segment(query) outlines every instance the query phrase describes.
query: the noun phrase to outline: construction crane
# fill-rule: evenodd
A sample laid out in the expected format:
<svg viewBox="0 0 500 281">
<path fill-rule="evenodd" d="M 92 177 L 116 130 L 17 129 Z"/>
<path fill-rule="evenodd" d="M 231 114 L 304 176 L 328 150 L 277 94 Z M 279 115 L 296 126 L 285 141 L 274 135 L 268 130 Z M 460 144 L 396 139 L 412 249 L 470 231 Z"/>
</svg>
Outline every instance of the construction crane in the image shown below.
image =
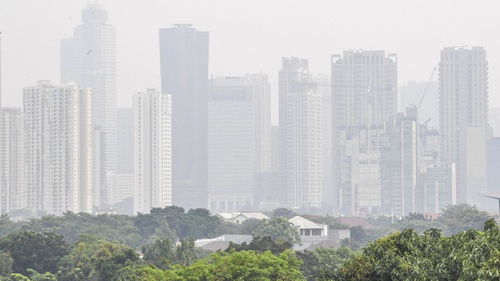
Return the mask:
<svg viewBox="0 0 500 281">
<path fill-rule="evenodd" d="M 424 99 L 433 77 L 437 69 L 437 67 L 434 67 L 434 68 L 428 81 L 420 99 L 418 103 L 418 105 L 416 105 L 418 111 Z M 419 96 L 420 95 L 417 95 L 414 100 L 415 101 Z M 414 105 L 416 104 L 414 103 L 413 103 Z"/>
</svg>

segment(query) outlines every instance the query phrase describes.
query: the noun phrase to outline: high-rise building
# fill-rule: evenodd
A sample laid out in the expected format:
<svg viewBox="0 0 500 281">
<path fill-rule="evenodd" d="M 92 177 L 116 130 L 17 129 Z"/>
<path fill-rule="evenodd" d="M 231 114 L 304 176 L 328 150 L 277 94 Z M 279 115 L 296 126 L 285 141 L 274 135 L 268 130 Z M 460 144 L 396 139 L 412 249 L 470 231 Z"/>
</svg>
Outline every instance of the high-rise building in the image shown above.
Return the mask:
<svg viewBox="0 0 500 281">
<path fill-rule="evenodd" d="M 208 206 L 211 211 L 240 211 L 244 208 L 248 209 L 253 207 L 253 186 L 255 173 L 270 172 L 270 147 L 271 143 L 270 134 L 270 102 L 269 83 L 266 75 L 256 74 L 245 77 L 223 77 L 210 80 L 208 103 Z"/>
<path fill-rule="evenodd" d="M 272 160 L 271 149 L 272 144 L 271 127 L 271 97 L 269 80 L 267 75 L 262 73 L 247 75 L 246 79 L 249 80 L 252 86 L 252 92 L 254 108 L 255 134 L 255 172 L 267 172 L 271 171 Z"/>
<path fill-rule="evenodd" d="M 134 113 L 133 108 L 118 108 L 117 111 L 117 166 L 117 174 L 133 174 L 134 170 L 134 143 L 133 145 L 134 137 Z"/>
<path fill-rule="evenodd" d="M 332 153 L 333 199 L 334 205 L 333 212 L 349 215 L 360 213 L 375 213 L 380 211 L 381 201 L 380 170 L 380 135 L 385 132 L 385 122 L 390 118 L 395 118 L 397 111 L 397 56 L 393 54 L 385 55 L 385 51 L 346 51 L 341 55 L 332 55 L 331 65 L 332 87 Z"/>
<path fill-rule="evenodd" d="M 280 143 L 280 169 L 283 188 L 283 203 L 292 208 L 320 208 L 322 201 L 322 165 L 323 161 L 322 154 L 321 115 L 321 96 L 316 92 L 315 85 L 310 78 L 307 59 L 291 58 L 282 58 L 282 68 L 279 73 L 279 111 Z"/>
<path fill-rule="evenodd" d="M 171 28 L 160 29 L 159 33 L 160 39 L 160 56 L 162 93 L 172 95 L 172 158 L 173 204 L 187 209 L 206 207 L 207 201 L 206 193 L 207 187 L 207 106 L 209 32 L 198 31 L 188 24 L 178 24 Z"/>
<path fill-rule="evenodd" d="M 406 114 L 398 113 L 396 117 L 388 120 L 385 133 L 381 135 L 380 142 L 380 169 L 381 191 L 381 213 L 399 216 L 405 216 L 416 211 L 417 205 L 417 200 L 419 169 L 419 155 L 418 150 L 420 142 L 419 128 L 416 105 L 406 108 Z"/>
<path fill-rule="evenodd" d="M 67 211 L 78 212 L 92 212 L 93 174 L 93 152 L 92 95 L 90 88 L 80 88 L 73 84 L 64 84 L 60 86 L 53 86 L 47 81 L 40 81 L 37 86 L 24 88 L 23 103 L 25 112 L 24 116 L 25 154 L 25 184 L 28 207 L 34 215 L 47 214 L 59 215 Z"/>
<path fill-rule="evenodd" d="M 61 82 L 71 81 L 75 82 L 81 87 L 92 88 L 93 97 L 93 123 L 101 132 L 103 148 L 99 157 L 105 161 L 98 173 L 106 177 L 106 173 L 116 171 L 117 166 L 116 111 L 116 34 L 115 27 L 107 23 L 108 16 L 107 11 L 103 9 L 100 3 L 89 4 L 82 12 L 82 24 L 74 28 L 74 37 L 69 39 L 62 39 L 61 44 Z M 95 181 L 102 182 L 103 186 L 98 186 L 96 192 L 106 193 L 105 181 Z M 98 206 L 103 202 L 94 202 Z"/>
<path fill-rule="evenodd" d="M 26 196 L 24 180 L 24 133 L 23 129 L 24 125 L 22 109 L 18 108 L 2 108 L 2 125 L 1 156 L 1 187 L 0 214 L 6 214 L 12 211 L 26 208 Z"/>
<path fill-rule="evenodd" d="M 163 208 L 172 204 L 172 100 L 170 95 L 160 93 L 153 89 L 148 89 L 147 93 L 138 93 L 134 95 L 134 160 L 135 166 L 134 173 L 135 183 L 134 206 L 134 213 L 149 213 L 152 208 Z"/>
<path fill-rule="evenodd" d="M 251 208 L 253 204 L 253 176 L 256 165 L 256 130 L 254 98 L 250 81 L 242 77 L 229 77 L 225 78 L 216 78 L 210 80 L 208 104 L 208 203 L 210 210 L 215 212 L 226 211 L 237 211 L 243 208 Z"/>
<path fill-rule="evenodd" d="M 322 138 L 323 172 L 323 201 L 322 205 L 324 210 L 331 210 L 333 206 L 331 200 L 333 196 L 332 181 L 332 175 L 330 171 L 332 171 L 332 141 L 331 137 L 332 135 L 331 128 L 332 130 L 331 120 L 332 116 L 331 111 L 332 111 L 331 96 L 331 79 L 330 75 L 323 74 L 319 75 L 314 75 L 312 78 L 316 86 L 317 93 L 321 95 L 321 112 Z"/>
<path fill-rule="evenodd" d="M 486 199 L 482 195 L 486 190 L 486 141 L 491 133 L 488 124 L 488 63 L 486 59 L 486 51 L 481 47 L 473 47 L 469 49 L 461 47 L 447 47 L 442 50 L 439 68 L 440 124 L 440 134 L 441 146 L 440 153 L 441 161 L 445 163 L 456 163 L 456 169 L 457 201 L 482 205 Z"/>
<path fill-rule="evenodd" d="M 500 174 L 498 171 L 498 167 L 500 167 L 500 137 L 495 137 L 488 140 L 487 147 L 487 193 L 490 195 L 500 195 Z M 498 205 L 496 200 L 491 200 L 488 205 L 489 209 L 497 210 Z"/>
</svg>

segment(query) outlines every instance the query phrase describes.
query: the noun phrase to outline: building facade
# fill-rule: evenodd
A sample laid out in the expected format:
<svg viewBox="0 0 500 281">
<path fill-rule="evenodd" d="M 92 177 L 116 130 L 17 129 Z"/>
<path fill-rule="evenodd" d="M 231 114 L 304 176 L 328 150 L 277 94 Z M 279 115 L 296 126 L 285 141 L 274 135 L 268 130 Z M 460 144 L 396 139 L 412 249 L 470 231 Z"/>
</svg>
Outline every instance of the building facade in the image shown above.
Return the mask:
<svg viewBox="0 0 500 281">
<path fill-rule="evenodd" d="M 153 89 L 148 89 L 147 93 L 138 93 L 134 95 L 134 161 L 135 165 L 134 174 L 135 183 L 134 204 L 134 214 L 139 213 L 149 213 L 152 208 L 161 208 L 172 205 L 172 99 L 170 95 L 160 93 Z"/>
<path fill-rule="evenodd" d="M 117 165 L 117 141 L 116 128 L 117 124 L 116 113 L 116 31 L 114 26 L 107 23 L 108 15 L 100 3 L 89 4 L 82 12 L 82 24 L 74 28 L 74 37 L 61 40 L 61 82 L 75 81 L 79 86 L 92 88 L 93 97 L 93 124 L 100 130 L 102 139 L 102 149 L 99 156 L 104 162 L 98 167 L 103 170 L 98 172 L 105 179 L 106 173 L 116 171 Z M 106 180 L 98 179 L 94 181 L 101 184 L 96 192 L 107 194 Z M 93 203 L 98 207 L 108 205 L 105 201 L 97 201 Z M 102 195 L 100 198 L 105 199 Z"/>
<path fill-rule="evenodd" d="M 81 89 L 74 84 L 64 84 L 60 86 L 51 85 L 48 81 L 40 81 L 37 86 L 24 88 L 23 101 L 24 109 L 25 161 L 25 184 L 27 199 L 27 204 L 33 215 L 51 214 L 59 215 L 67 211 L 78 212 L 92 212 L 93 176 L 93 152 L 92 91 L 88 88 Z"/>
<path fill-rule="evenodd" d="M 283 191 L 284 204 L 292 208 L 321 208 L 322 198 L 322 165 L 323 161 L 322 154 L 321 113 L 321 96 L 316 92 L 315 85 L 310 78 L 307 59 L 291 58 L 282 58 L 282 68 L 279 73 L 279 113 L 280 169 Z"/>
<path fill-rule="evenodd" d="M 24 126 L 23 113 L 21 108 L 3 108 L 1 114 L 2 121 L 1 134 L 2 137 L 1 142 L 1 191 L 0 210 L 1 214 L 7 214 L 12 211 L 26 208 L 26 194 L 24 180 Z"/>
<path fill-rule="evenodd" d="M 379 212 L 381 204 L 381 191 L 380 180 L 380 151 L 379 142 L 381 134 L 385 133 L 385 122 L 390 118 L 395 118 L 397 111 L 397 57 L 394 53 L 386 55 L 384 51 L 346 51 L 341 55 L 332 55 L 331 61 L 332 113 L 332 163 L 333 213 L 337 214 L 354 215 L 359 212 Z"/>
<path fill-rule="evenodd" d="M 439 66 L 439 80 L 440 134 L 441 147 L 440 152 L 441 161 L 445 163 L 455 163 L 456 167 L 457 201 L 471 203 L 479 205 L 484 203 L 485 198 L 480 194 L 486 192 L 486 142 L 490 133 L 488 122 L 488 63 L 486 59 L 486 51 L 481 47 L 473 47 L 469 49 L 461 47 L 446 47 L 441 52 L 441 58 Z"/>
<path fill-rule="evenodd" d="M 173 204 L 186 208 L 205 208 L 207 203 L 207 109 L 208 65 L 208 44 L 209 36 L 208 32 L 198 31 L 188 24 L 178 24 L 171 28 L 160 29 L 159 33 L 160 39 L 160 57 L 162 93 L 169 93 L 172 97 L 172 158 Z"/>
</svg>

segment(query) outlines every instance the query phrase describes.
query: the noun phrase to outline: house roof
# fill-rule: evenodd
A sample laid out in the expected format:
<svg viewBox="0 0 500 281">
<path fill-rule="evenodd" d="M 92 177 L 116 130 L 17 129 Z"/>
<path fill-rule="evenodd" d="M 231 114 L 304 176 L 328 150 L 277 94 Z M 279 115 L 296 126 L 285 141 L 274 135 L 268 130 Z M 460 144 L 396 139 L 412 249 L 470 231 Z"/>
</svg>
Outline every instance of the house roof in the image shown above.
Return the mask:
<svg viewBox="0 0 500 281">
<path fill-rule="evenodd" d="M 221 217 L 225 220 L 230 220 L 241 214 L 242 213 L 234 212 L 229 212 L 227 213 L 218 213 L 217 215 Z"/>
<path fill-rule="evenodd" d="M 200 247 L 203 249 L 212 251 L 225 250 L 229 247 L 229 241 L 212 241 Z"/>
<path fill-rule="evenodd" d="M 321 229 L 325 226 L 322 224 L 318 224 L 304 218 L 300 216 L 296 216 L 289 220 L 293 225 L 297 226 L 302 229 L 316 229 L 321 228 Z"/>
<path fill-rule="evenodd" d="M 325 240 L 311 245 L 305 249 L 303 250 L 312 251 L 313 251 L 318 248 L 330 248 L 335 249 L 339 248 L 340 244 L 332 240 Z"/>
<path fill-rule="evenodd" d="M 246 213 L 242 213 L 235 217 L 233 218 L 235 219 L 240 216 L 244 216 L 245 217 L 248 219 L 255 219 L 259 220 L 268 219 L 270 218 L 264 214 L 260 212 L 244 212 Z"/>
<path fill-rule="evenodd" d="M 369 223 L 364 218 L 356 217 L 339 217 L 338 219 L 340 223 L 348 226 L 349 228 L 359 226 L 363 228 L 364 229 L 371 229 L 375 228 L 374 226 Z"/>
</svg>

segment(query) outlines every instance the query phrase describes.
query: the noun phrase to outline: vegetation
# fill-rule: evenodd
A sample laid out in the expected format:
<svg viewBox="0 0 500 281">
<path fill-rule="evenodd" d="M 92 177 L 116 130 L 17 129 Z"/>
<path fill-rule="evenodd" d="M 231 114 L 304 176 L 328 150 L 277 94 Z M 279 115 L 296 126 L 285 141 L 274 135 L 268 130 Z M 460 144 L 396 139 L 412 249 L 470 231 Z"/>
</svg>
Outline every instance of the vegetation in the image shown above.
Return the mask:
<svg viewBox="0 0 500 281">
<path fill-rule="evenodd" d="M 313 251 L 293 251 L 293 245 L 301 242 L 298 232 L 283 215 L 290 216 L 295 215 L 289 209 L 275 209 L 276 216 L 266 221 L 249 220 L 240 224 L 228 224 L 203 209 L 185 211 L 178 207 L 154 208 L 150 214 L 139 214 L 134 217 L 115 215 L 96 215 L 67 213 L 60 217 L 50 216 L 16 222 L 5 216 L 0 217 L 0 281 L 31 281 L 172 280 L 400 280 L 500 280 L 500 228 L 487 214 L 469 205 L 461 204 L 447 207 L 438 219 L 427 219 L 422 214 L 415 213 L 393 223 L 393 217 L 370 218 L 370 222 L 379 228 L 369 230 L 358 227 L 351 227 L 351 238 L 343 241 L 338 249 L 317 248 Z M 214 253 L 195 247 L 194 239 L 214 237 L 224 233 L 241 233 L 254 235 L 250 243 L 230 244 L 227 250 Z M 330 229 L 347 228 L 332 217 L 306 216 L 309 220 L 330 225 Z"/>
</svg>

